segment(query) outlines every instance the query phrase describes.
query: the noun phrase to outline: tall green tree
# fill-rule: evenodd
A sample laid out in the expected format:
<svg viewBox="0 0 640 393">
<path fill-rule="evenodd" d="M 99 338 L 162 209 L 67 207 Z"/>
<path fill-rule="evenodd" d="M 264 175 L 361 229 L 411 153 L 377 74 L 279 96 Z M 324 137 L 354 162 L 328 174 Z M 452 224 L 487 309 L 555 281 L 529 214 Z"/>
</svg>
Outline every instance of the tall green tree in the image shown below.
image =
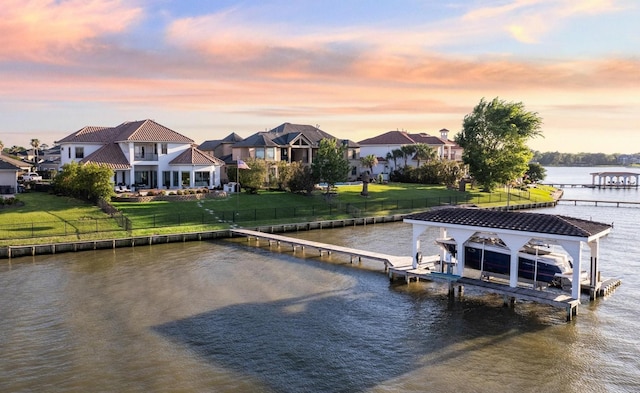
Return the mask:
<svg viewBox="0 0 640 393">
<path fill-rule="evenodd" d="M 328 183 L 326 191 L 328 195 L 331 188 L 338 182 L 346 181 L 350 168 L 349 163 L 345 153 L 347 147 L 342 144 L 339 145 L 335 139 L 321 139 L 317 154 L 312 163 L 312 171 L 317 180 Z"/>
<path fill-rule="evenodd" d="M 291 193 L 303 193 L 310 196 L 315 187 L 316 182 L 310 167 L 299 162 L 292 162 L 290 165 L 291 171 L 291 175 L 288 181 L 287 186 Z"/>
<path fill-rule="evenodd" d="M 528 164 L 533 154 L 526 144 L 528 139 L 542 135 L 541 130 L 542 119 L 534 112 L 526 111 L 522 103 L 506 102 L 496 97 L 491 101 L 487 101 L 483 98 L 477 106 L 464 118 L 462 131 L 456 136 L 456 142 L 464 149 L 463 156 L 464 163 L 468 165 L 469 172 L 475 182 L 481 185 L 484 191 L 490 191 L 499 185 L 510 183 L 517 179 L 522 178 L 528 168 Z"/>
<path fill-rule="evenodd" d="M 92 163 L 84 164 L 80 164 L 74 161 L 64 165 L 61 172 L 56 175 L 52 182 L 52 186 L 57 193 L 94 202 L 100 199 L 104 199 L 108 200 L 114 193 L 112 180 L 114 175 L 113 170 L 105 166 Z"/>
<path fill-rule="evenodd" d="M 266 181 L 267 175 L 267 165 L 265 161 L 261 159 L 250 158 L 245 160 L 249 168 L 250 169 L 239 169 L 239 180 L 241 187 L 245 188 L 248 193 L 255 194 L 257 193 L 259 189 L 263 187 Z"/>
<path fill-rule="evenodd" d="M 538 163 L 533 163 L 533 162 L 528 164 L 528 168 L 526 172 L 526 176 L 527 180 L 533 183 L 536 183 L 542 180 L 546 177 L 546 170 L 543 166 Z"/>
</svg>

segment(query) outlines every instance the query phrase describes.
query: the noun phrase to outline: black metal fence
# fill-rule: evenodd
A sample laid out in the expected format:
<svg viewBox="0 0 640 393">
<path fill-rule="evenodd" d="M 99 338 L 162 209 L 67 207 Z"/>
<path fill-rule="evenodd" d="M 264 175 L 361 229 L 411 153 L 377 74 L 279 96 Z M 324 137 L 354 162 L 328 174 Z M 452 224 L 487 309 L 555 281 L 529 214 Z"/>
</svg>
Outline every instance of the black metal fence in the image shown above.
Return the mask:
<svg viewBox="0 0 640 393">
<path fill-rule="evenodd" d="M 0 225 L 0 240 L 37 238 L 42 237 L 48 237 L 69 236 L 73 235 L 77 236 L 96 233 L 120 231 L 121 229 L 114 226 L 114 222 L 112 218 L 85 218 L 87 219 L 69 220 L 45 221 L 15 224 L 8 224 Z"/>
<path fill-rule="evenodd" d="M 402 199 L 345 203 L 334 202 L 307 206 L 279 206 L 249 209 L 215 211 L 200 209 L 187 213 L 170 213 L 136 217 L 132 220 L 106 202 L 99 202 L 100 208 L 112 217 L 106 218 L 91 218 L 75 220 L 64 220 L 0 225 L 0 240 L 63 236 L 78 236 L 87 234 L 138 230 L 167 227 L 203 225 L 207 226 L 233 223 L 268 222 L 282 223 L 288 221 L 311 221 L 329 219 L 333 217 L 347 216 L 356 218 L 375 215 L 387 215 L 400 214 L 440 206 L 466 204 L 495 203 L 511 203 L 516 204 L 525 199 L 530 203 L 528 192 L 523 192 L 506 195 L 486 195 L 470 199 L 465 195 L 445 197 L 436 197 L 417 199 Z"/>
<path fill-rule="evenodd" d="M 400 214 L 439 206 L 481 203 L 501 203 L 510 202 L 516 204 L 523 200 L 528 200 L 528 192 L 522 192 L 521 194 L 513 193 L 509 195 L 487 195 L 477 198 L 470 199 L 464 196 L 435 197 L 418 199 L 400 199 L 376 201 L 364 201 L 356 203 L 335 203 L 318 204 L 307 206 L 279 206 L 249 209 L 226 210 L 216 211 L 198 210 L 187 213 L 175 213 L 157 214 L 135 218 L 129 229 L 142 229 L 181 226 L 205 225 L 213 225 L 225 223 L 277 222 L 326 219 L 338 216 L 361 217 L 375 215 L 387 215 Z"/>
</svg>

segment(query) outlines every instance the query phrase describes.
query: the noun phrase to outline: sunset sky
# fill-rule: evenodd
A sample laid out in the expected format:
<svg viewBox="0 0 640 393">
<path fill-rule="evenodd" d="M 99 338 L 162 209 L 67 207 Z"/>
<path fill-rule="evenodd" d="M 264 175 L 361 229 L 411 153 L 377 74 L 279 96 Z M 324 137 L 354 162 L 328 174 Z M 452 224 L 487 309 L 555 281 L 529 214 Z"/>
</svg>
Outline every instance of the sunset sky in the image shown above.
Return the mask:
<svg viewBox="0 0 640 393">
<path fill-rule="evenodd" d="M 529 146 L 539 151 L 640 153 L 640 0 L 398 0 L 390 1 L 352 0 L 258 0 L 252 1 L 144 0 L 3 0 L 0 15 L 0 138 L 5 146 L 28 146 L 32 137 L 49 144 L 85 126 L 115 126 L 123 122 L 150 118 L 199 142 L 222 138 L 233 131 L 244 137 L 286 122 L 315 125 L 337 137 L 357 141 L 395 129 L 437 134 L 442 127 L 458 133 L 463 119 L 483 97 L 519 102 L 542 117 L 544 137 L 530 141 Z"/>
</svg>

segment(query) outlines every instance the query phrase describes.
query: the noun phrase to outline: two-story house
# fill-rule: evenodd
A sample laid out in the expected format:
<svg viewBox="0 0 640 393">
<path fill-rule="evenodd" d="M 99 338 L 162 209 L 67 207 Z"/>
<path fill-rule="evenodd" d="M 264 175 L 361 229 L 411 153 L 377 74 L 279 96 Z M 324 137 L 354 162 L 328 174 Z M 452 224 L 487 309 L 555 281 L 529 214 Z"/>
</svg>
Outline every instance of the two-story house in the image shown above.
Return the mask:
<svg viewBox="0 0 640 393">
<path fill-rule="evenodd" d="M 318 151 L 321 140 L 326 139 L 336 140 L 347 147 L 346 154 L 352 168 L 351 174 L 355 180 L 357 173 L 357 168 L 359 168 L 360 148 L 358 144 L 352 141 L 338 139 L 315 126 L 284 123 L 269 131 L 255 133 L 243 140 L 232 145 L 232 159 L 234 163 L 239 159 L 256 158 L 275 163 L 279 161 L 291 162 L 300 162 L 307 165 L 311 165 Z M 275 165 L 270 168 L 270 173 L 277 176 Z"/>
<path fill-rule="evenodd" d="M 375 174 L 388 174 L 395 170 L 393 161 L 387 160 L 387 155 L 395 150 L 399 149 L 406 145 L 420 144 L 425 144 L 435 150 L 438 157 L 442 159 L 457 161 L 461 161 L 462 157 L 462 150 L 455 142 L 448 139 L 448 129 L 441 129 L 439 137 L 430 135 L 425 133 L 409 133 L 405 131 L 390 131 L 374 137 L 363 140 L 359 142 L 361 156 L 367 156 L 372 154 L 378 158 L 378 164 L 373 170 Z M 417 165 L 417 160 L 410 156 L 407 161 L 407 165 Z M 404 162 L 396 162 L 397 166 L 404 165 Z"/>
<path fill-rule="evenodd" d="M 140 188 L 162 188 L 173 189 L 187 187 L 206 187 L 211 188 L 220 186 L 220 169 L 224 164 L 221 160 L 206 154 L 195 147 L 193 140 L 149 119 L 138 121 L 126 122 L 114 127 L 85 127 L 56 142 L 60 145 L 61 166 L 74 161 L 81 163 L 95 163 L 108 166 L 114 170 L 114 183 Z"/>
</svg>

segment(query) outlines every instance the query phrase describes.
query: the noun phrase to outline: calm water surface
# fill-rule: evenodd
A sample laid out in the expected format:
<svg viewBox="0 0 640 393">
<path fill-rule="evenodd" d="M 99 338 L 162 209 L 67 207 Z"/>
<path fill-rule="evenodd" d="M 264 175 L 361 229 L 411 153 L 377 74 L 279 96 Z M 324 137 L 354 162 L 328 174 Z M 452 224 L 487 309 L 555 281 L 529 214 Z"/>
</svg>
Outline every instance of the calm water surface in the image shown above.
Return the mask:
<svg viewBox="0 0 640 393">
<path fill-rule="evenodd" d="M 590 303 L 584 297 L 578 318 L 565 324 L 563 311 L 530 303 L 519 303 L 515 309 L 503 308 L 501 298 L 468 290 L 464 301 L 448 301 L 445 288 L 432 283 L 392 286 L 377 263 L 350 264 L 348 259 L 336 255 L 321 258 L 312 251 L 294 254 L 284 246 L 279 253 L 249 244 L 244 239 L 164 245 L 0 261 L 0 392 L 503 392 L 636 392 L 640 387 L 640 316 L 636 309 L 640 301 L 638 228 L 640 209 L 562 205 L 545 212 L 615 223 L 613 233 L 603 240 L 600 258 L 603 275 L 622 278 L 624 284 L 610 297 Z M 296 233 L 301 237 L 400 255 L 411 253 L 411 227 L 402 223 Z M 629 190 L 609 195 L 638 200 L 638 191 Z M 437 233 L 426 233 L 424 239 L 435 238 Z M 558 168 L 549 168 L 550 178 Z"/>
</svg>

